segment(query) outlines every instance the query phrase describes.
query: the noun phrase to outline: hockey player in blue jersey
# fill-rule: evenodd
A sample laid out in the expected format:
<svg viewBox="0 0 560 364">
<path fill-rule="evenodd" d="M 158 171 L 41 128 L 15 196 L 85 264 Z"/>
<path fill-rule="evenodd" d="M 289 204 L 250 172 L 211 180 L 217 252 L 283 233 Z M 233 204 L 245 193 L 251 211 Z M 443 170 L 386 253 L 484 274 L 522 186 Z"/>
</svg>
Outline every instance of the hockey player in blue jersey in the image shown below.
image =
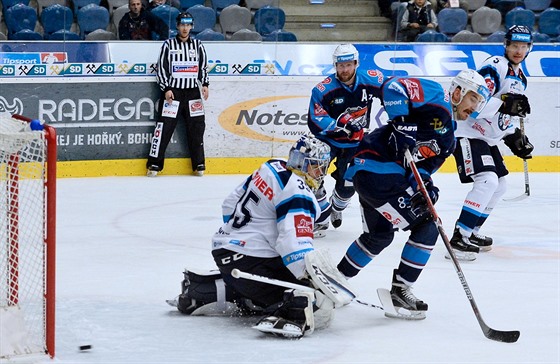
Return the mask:
<svg viewBox="0 0 560 364">
<path fill-rule="evenodd" d="M 345 177 L 353 182 L 361 205 L 364 231 L 351 245 L 337 267 L 346 277 L 353 277 L 393 241 L 395 229 L 409 230 L 410 234 L 402 252 L 400 264 L 393 274 L 389 302 L 399 311 L 403 308 L 411 313 L 405 318 L 422 319 L 429 305 L 415 297 L 411 290 L 428 260 L 438 237 L 438 231 L 410 169 L 405 160 L 405 150 L 410 149 L 433 203 L 437 201 L 439 189 L 434 185 L 431 176 L 454 150 L 455 142 L 454 134 L 455 120 L 464 120 L 485 103 L 489 93 L 483 78 L 473 70 L 465 70 L 454 78 L 448 94 L 438 83 L 430 80 L 407 77 L 390 78 L 383 85 L 382 102 L 389 117 L 389 123 L 373 131 L 364 137 Z"/>
<path fill-rule="evenodd" d="M 348 205 L 355 192 L 352 186 L 345 183 L 344 178 L 347 166 L 355 152 L 358 145 L 364 135 L 364 129 L 368 128 L 373 97 L 380 98 L 381 86 L 385 76 L 378 70 L 359 70 L 359 53 L 352 44 L 342 44 L 337 47 L 333 54 L 333 61 L 336 71 L 314 87 L 310 101 L 308 124 L 310 130 L 316 137 L 329 145 L 331 149 L 331 158 L 336 168 L 332 175 L 335 180 L 335 186 L 329 201 L 324 185 L 317 191 L 316 196 L 321 206 L 323 215 L 316 227 L 316 237 L 322 237 L 329 225 L 328 215 L 334 228 L 338 228 L 342 223 L 342 212 Z"/>
<path fill-rule="evenodd" d="M 327 172 L 330 159 L 329 146 L 314 137 L 303 136 L 291 147 L 288 160 L 272 159 L 266 162 L 242 182 L 222 203 L 224 223 L 212 239 L 212 254 L 219 271 L 209 275 L 185 270 L 182 292 L 176 300 L 171 300 L 182 313 L 196 315 L 214 315 L 229 311 L 266 315 L 255 326 L 259 331 L 289 337 L 300 337 L 304 334 L 311 334 L 314 330 L 327 326 L 333 314 L 333 307 L 348 304 L 353 297 L 340 295 L 330 288 L 334 281 L 327 284 L 317 277 L 318 269 L 328 274 L 330 278 L 344 286 L 346 280 L 322 254 L 313 248 L 313 226 L 321 211 L 314 194 Z M 251 280 L 234 278 L 233 269 L 282 281 L 306 286 L 311 284 L 316 290 L 287 290 L 281 286 Z"/>
<path fill-rule="evenodd" d="M 503 56 L 493 56 L 484 61 L 478 72 L 484 77 L 492 97 L 482 112 L 475 117 L 471 117 L 459 126 L 456 133 L 457 139 L 457 147 L 454 154 L 461 183 L 472 183 L 472 188 L 466 196 L 450 242 L 458 260 L 475 261 L 478 251 L 490 251 L 493 241 L 490 237 L 480 234 L 479 230 L 506 191 L 506 181 L 505 176 L 509 174 L 498 146 L 503 140 L 515 156 L 524 159 L 530 159 L 533 146 L 523 131 L 513 125 L 518 117 L 524 117 L 531 111 L 528 99 L 524 94 L 527 83 L 521 64 L 530 52 L 532 45 L 532 35 L 530 29 L 525 26 L 514 25 L 506 32 L 504 43 L 505 51 Z"/>
</svg>

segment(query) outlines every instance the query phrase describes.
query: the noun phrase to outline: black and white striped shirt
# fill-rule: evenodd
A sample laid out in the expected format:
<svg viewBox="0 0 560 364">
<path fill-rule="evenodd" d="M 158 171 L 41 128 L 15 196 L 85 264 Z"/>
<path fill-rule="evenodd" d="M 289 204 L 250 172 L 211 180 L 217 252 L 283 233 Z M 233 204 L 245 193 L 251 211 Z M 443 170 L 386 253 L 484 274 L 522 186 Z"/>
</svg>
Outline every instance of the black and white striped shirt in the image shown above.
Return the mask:
<svg viewBox="0 0 560 364">
<path fill-rule="evenodd" d="M 157 65 L 157 81 L 161 90 L 166 91 L 173 88 L 180 89 L 196 88 L 200 86 L 208 86 L 209 83 L 207 65 L 207 57 L 205 49 L 200 41 L 189 37 L 184 43 L 177 37 L 166 40 L 163 44 L 160 53 Z"/>
</svg>

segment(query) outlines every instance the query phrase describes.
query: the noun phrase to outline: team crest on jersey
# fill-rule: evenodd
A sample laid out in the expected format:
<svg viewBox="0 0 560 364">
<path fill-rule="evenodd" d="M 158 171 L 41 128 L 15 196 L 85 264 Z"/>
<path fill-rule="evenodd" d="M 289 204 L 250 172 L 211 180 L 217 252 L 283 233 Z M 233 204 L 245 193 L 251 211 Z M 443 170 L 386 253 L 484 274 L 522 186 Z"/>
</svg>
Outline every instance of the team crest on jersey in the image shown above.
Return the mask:
<svg viewBox="0 0 560 364">
<path fill-rule="evenodd" d="M 490 94 L 494 94 L 495 84 L 491 79 L 487 78 L 486 79 L 486 85 L 490 92 Z"/>
<path fill-rule="evenodd" d="M 402 79 L 402 84 L 403 82 L 408 92 L 409 97 L 412 102 L 423 102 L 424 100 L 424 96 L 422 88 L 420 87 L 420 83 L 418 79 L 415 79 L 412 78 L 408 79 Z"/>
<path fill-rule="evenodd" d="M 294 218 L 294 224 L 296 231 L 296 237 L 308 237 L 313 238 L 313 225 L 311 217 L 304 215 L 295 215 Z"/>
</svg>

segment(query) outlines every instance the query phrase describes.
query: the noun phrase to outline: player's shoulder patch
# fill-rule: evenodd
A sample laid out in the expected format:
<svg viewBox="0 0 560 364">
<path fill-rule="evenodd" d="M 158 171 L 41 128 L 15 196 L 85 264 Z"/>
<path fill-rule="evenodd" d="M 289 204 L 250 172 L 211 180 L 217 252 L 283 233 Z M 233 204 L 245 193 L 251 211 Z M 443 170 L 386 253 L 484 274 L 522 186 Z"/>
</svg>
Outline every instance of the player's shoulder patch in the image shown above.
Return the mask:
<svg viewBox="0 0 560 364">
<path fill-rule="evenodd" d="M 267 162 L 270 168 L 282 189 L 286 186 L 292 174 L 292 172 L 286 168 L 286 161 L 281 159 L 272 159 Z"/>
</svg>

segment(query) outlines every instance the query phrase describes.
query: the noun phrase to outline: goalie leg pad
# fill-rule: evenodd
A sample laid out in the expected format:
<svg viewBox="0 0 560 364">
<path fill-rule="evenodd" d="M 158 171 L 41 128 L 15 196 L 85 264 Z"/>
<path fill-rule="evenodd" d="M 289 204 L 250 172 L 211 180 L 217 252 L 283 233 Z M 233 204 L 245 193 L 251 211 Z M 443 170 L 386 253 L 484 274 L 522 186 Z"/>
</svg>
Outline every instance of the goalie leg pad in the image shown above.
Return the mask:
<svg viewBox="0 0 560 364">
<path fill-rule="evenodd" d="M 326 251 L 314 250 L 305 255 L 306 270 L 314 286 L 330 299 L 334 304 L 336 308 L 350 303 L 356 296 L 353 289 L 345 277 L 333 265 L 327 252 Z"/>
<path fill-rule="evenodd" d="M 184 278 L 182 282 L 182 292 L 179 296 L 177 302 L 177 307 L 180 312 L 191 315 L 230 315 L 234 313 L 237 307 L 234 303 L 227 301 L 226 287 L 219 271 L 199 272 L 184 270 Z"/>
</svg>

